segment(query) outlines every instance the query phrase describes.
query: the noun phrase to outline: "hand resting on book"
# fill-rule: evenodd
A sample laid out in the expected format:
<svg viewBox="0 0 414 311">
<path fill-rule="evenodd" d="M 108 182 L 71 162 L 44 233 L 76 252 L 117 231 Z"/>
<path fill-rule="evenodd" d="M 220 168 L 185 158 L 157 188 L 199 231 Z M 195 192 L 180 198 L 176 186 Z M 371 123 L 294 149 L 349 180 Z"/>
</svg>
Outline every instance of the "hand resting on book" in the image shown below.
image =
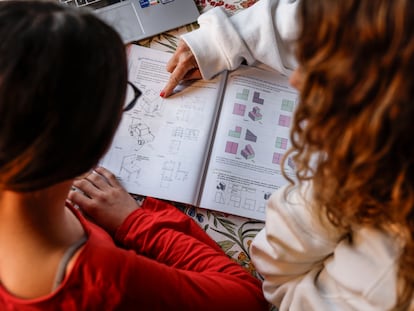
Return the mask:
<svg viewBox="0 0 414 311">
<path fill-rule="evenodd" d="M 74 190 L 70 192 L 68 197 L 73 203 L 78 205 L 82 211 L 92 218 L 93 221 L 105 229 L 112 235 L 123 222 L 129 214 L 139 207 L 135 200 L 122 186 L 111 172 L 102 167 L 97 167 L 88 174 L 74 181 L 74 187 L 80 191 Z"/>
</svg>

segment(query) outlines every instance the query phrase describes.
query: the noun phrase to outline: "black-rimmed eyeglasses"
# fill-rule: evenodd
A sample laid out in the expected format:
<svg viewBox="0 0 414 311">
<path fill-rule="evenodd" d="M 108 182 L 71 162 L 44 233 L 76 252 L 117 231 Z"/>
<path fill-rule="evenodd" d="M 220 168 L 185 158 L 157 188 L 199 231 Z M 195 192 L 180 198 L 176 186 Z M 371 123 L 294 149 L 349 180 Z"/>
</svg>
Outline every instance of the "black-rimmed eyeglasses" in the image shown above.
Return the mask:
<svg viewBox="0 0 414 311">
<path fill-rule="evenodd" d="M 135 105 L 138 99 L 142 93 L 132 82 L 128 81 L 127 84 L 127 88 L 128 86 L 127 95 L 131 90 L 134 94 L 132 100 L 125 102 L 125 104 L 123 108 L 123 112 L 131 110 Z"/>
</svg>

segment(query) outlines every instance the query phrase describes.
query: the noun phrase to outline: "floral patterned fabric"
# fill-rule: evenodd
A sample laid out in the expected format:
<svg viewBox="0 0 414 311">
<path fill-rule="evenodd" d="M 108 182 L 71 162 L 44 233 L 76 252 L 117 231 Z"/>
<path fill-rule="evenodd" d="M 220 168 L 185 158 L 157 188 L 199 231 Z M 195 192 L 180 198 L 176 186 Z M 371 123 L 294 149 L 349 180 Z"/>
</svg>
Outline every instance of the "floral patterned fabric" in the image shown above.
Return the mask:
<svg viewBox="0 0 414 311">
<path fill-rule="evenodd" d="M 255 276 L 261 278 L 255 270 L 250 260 L 249 247 L 252 240 L 255 236 L 263 227 L 265 223 L 258 221 L 244 218 L 213 211 L 203 209 L 188 205 L 171 202 L 172 203 L 194 219 L 222 248 L 231 258 L 247 269 Z M 177 46 L 180 35 L 198 28 L 197 22 L 138 42 L 140 45 L 164 51 L 173 53 Z M 233 14 L 254 4 L 257 0 L 220 0 L 216 1 L 210 0 L 194 0 L 201 14 L 214 7 L 220 6 L 224 8 L 229 14 Z"/>
</svg>

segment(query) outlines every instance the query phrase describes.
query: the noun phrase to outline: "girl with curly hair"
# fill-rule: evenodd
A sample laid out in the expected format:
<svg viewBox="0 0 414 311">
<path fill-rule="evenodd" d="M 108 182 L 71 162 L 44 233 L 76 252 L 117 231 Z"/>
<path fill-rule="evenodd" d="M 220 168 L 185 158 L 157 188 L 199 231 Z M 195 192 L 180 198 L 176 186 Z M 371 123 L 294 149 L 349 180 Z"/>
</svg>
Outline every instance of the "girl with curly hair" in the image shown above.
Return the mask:
<svg viewBox="0 0 414 311">
<path fill-rule="evenodd" d="M 266 298 L 282 310 L 408 310 L 413 299 L 414 279 L 414 146 L 413 142 L 414 122 L 414 2 L 408 0 L 342 1 L 322 0 L 314 1 L 302 0 L 298 8 L 299 32 L 295 47 L 298 67 L 291 77 L 291 83 L 298 88 L 300 95 L 291 136 L 293 146 L 286 156 L 292 156 L 297 166 L 296 179 L 288 186 L 274 194 L 269 201 L 265 228 L 256 238 L 251 247 L 253 261 L 265 279 L 263 287 Z"/>
</svg>

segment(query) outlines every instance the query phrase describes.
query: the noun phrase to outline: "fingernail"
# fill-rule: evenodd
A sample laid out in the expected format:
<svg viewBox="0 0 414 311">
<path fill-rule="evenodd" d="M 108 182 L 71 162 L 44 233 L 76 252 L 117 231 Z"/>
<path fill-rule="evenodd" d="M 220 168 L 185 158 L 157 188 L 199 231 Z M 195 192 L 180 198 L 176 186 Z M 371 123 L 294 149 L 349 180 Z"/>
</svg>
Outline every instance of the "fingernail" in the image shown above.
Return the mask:
<svg viewBox="0 0 414 311">
<path fill-rule="evenodd" d="M 164 97 L 163 98 L 165 97 L 165 93 L 163 89 L 160 93 L 160 97 Z"/>
</svg>

